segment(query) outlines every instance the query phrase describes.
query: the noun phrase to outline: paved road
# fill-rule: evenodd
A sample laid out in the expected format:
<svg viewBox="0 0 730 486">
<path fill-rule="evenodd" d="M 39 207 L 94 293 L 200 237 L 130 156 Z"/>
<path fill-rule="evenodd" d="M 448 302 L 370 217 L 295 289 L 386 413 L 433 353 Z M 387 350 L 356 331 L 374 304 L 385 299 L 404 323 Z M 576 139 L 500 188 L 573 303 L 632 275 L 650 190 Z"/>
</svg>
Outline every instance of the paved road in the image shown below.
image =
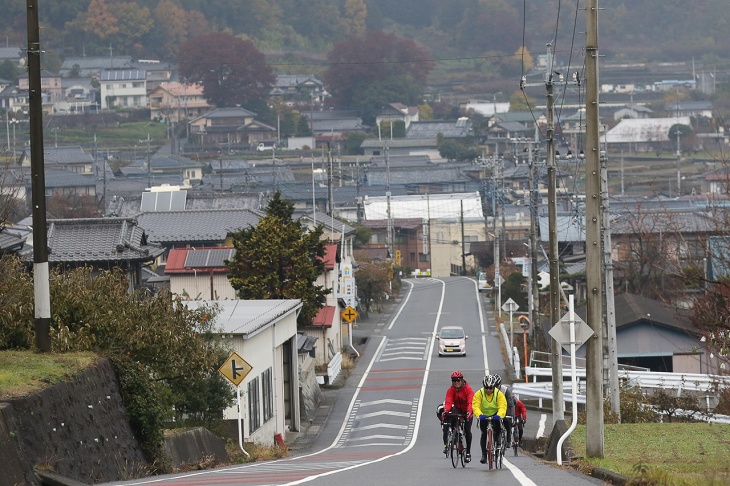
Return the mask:
<svg viewBox="0 0 730 486">
<path fill-rule="evenodd" d="M 564 486 L 603 483 L 568 470 L 554 467 L 525 454 L 514 457 L 509 453 L 501 470 L 488 471 L 486 466 L 479 463 L 478 431 L 474 427 L 473 462 L 455 471 L 441 452 L 443 445 L 435 408 L 443 400 L 452 370 L 460 369 L 471 384 L 477 388 L 486 372 L 505 374 L 505 369 L 494 323 L 487 312 L 473 280 L 459 277 L 444 279 L 422 279 L 405 281 L 400 301 L 387 320 L 374 319 L 364 331 L 371 334 L 356 367 L 341 390 L 328 390 L 318 419 L 309 429 L 292 443 L 293 456 L 282 460 L 128 482 L 123 484 L 228 485 L 232 484 L 293 485 L 314 482 L 318 485 L 367 484 L 445 484 L 456 476 L 469 484 L 476 481 L 497 480 L 503 485 L 560 484 Z M 433 335 L 444 325 L 463 325 L 468 335 L 466 357 L 438 357 Z M 540 419 L 528 416 L 528 432 L 537 430 Z"/>
</svg>

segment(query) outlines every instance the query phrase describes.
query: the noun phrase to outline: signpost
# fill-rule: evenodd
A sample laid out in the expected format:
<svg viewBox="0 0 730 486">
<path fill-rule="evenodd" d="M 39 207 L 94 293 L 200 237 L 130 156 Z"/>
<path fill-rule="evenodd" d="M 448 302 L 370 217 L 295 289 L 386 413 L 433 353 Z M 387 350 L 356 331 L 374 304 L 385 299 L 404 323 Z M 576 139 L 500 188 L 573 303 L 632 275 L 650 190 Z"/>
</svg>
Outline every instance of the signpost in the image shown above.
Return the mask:
<svg viewBox="0 0 730 486">
<path fill-rule="evenodd" d="M 239 355 L 235 352 L 232 352 L 223 364 L 219 367 L 218 371 L 236 387 L 237 395 L 238 423 L 239 446 L 246 456 L 250 456 L 243 447 L 241 404 L 240 384 L 252 370 L 252 366 Z"/>
<path fill-rule="evenodd" d="M 524 366 L 525 370 L 528 366 L 528 349 L 527 334 L 530 330 L 531 325 L 530 320 L 527 316 L 522 315 L 518 317 L 518 321 L 523 330 Z M 528 377 L 525 373 L 525 381 L 528 382 Z"/>
<path fill-rule="evenodd" d="M 515 331 L 515 326 L 512 320 L 512 313 L 521 307 L 510 297 L 502 306 L 502 310 L 509 313 L 509 346 L 510 350 L 514 349 L 513 347 Z"/>
<path fill-rule="evenodd" d="M 350 323 L 355 320 L 358 316 L 359 314 L 353 307 L 349 306 L 341 312 L 341 317 L 349 323 Z"/>
<path fill-rule="evenodd" d="M 562 454 L 561 448 L 564 441 L 572 432 L 575 428 L 577 424 L 577 383 L 576 360 L 576 349 L 586 342 L 594 333 L 592 329 L 578 316 L 574 312 L 574 297 L 571 293 L 569 296 L 569 312 L 560 319 L 552 329 L 548 332 L 563 348 L 570 353 L 571 367 L 572 397 L 572 403 L 573 417 L 571 425 L 567 431 L 560 438 L 557 445 L 557 461 L 558 465 L 562 465 Z"/>
</svg>

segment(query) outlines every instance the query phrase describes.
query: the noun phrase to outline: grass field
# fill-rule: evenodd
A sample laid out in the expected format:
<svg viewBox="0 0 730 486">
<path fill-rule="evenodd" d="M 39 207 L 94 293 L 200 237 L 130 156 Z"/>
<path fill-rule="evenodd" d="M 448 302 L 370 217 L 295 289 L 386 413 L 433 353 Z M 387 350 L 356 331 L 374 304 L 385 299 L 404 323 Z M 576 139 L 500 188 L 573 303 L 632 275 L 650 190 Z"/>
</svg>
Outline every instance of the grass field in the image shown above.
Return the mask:
<svg viewBox="0 0 730 486">
<path fill-rule="evenodd" d="M 602 468 L 638 480 L 633 484 L 686 486 L 695 485 L 730 485 L 730 426 L 722 424 L 694 423 L 642 423 L 640 424 L 606 424 L 604 430 L 604 458 L 600 459 L 585 458 L 586 450 L 586 425 L 578 425 L 570 437 L 575 453 L 582 458 L 579 462 L 581 469 Z"/>
<path fill-rule="evenodd" d="M 1 351 L 0 356 L 0 399 L 21 396 L 36 392 L 52 384 L 61 382 L 94 363 L 98 358 L 94 353 L 75 353 L 53 354 L 44 355 L 27 351 Z"/>
</svg>

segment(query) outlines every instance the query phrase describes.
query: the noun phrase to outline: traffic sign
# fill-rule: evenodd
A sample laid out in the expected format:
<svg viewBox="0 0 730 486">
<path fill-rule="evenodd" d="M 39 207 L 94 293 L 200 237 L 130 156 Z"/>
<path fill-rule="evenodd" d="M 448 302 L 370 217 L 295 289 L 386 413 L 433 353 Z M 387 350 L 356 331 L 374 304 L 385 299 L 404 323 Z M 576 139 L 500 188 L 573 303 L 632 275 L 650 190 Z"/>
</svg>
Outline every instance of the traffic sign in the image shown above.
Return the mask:
<svg viewBox="0 0 730 486">
<path fill-rule="evenodd" d="M 494 281 L 495 279 L 495 285 L 499 287 L 500 286 L 505 282 L 504 278 L 500 275 L 496 275 Z"/>
<path fill-rule="evenodd" d="M 508 299 L 508 300 L 504 302 L 504 303 L 501 308 L 505 311 L 508 312 L 513 312 L 518 310 L 519 306 L 513 299 L 509 298 Z"/>
<path fill-rule="evenodd" d="M 570 317 L 568 312 L 550 329 L 549 334 L 570 354 Z M 584 322 L 580 316 L 574 313 L 575 337 L 575 341 L 576 349 L 583 345 L 588 339 L 594 335 L 593 330 Z"/>
<path fill-rule="evenodd" d="M 357 312 L 353 307 L 349 306 L 341 312 L 341 317 L 347 321 L 349 323 L 350 323 L 355 320 L 358 316 Z"/>
<path fill-rule="evenodd" d="M 240 384 L 250 372 L 252 370 L 252 366 L 248 363 L 239 355 L 235 352 L 232 352 L 231 354 L 218 370 L 221 374 L 231 382 L 234 386 L 238 387 Z"/>
</svg>

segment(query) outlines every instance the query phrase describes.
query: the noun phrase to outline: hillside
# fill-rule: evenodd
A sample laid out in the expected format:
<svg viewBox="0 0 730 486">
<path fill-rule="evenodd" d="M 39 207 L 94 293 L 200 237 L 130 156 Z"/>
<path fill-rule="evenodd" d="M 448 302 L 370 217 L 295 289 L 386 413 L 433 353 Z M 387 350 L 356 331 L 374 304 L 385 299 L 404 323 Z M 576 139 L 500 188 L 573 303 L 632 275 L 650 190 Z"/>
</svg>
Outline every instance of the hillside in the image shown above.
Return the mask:
<svg viewBox="0 0 730 486">
<path fill-rule="evenodd" d="M 480 77 L 485 81 L 508 74 L 519 74 L 521 67 L 511 57 L 523 42 L 533 56 L 544 53 L 548 42 L 553 43 L 558 61 L 581 65 L 585 17 L 584 2 L 501 0 L 398 0 L 310 0 L 238 2 L 199 0 L 142 0 L 123 2 L 104 0 L 64 0 L 41 4 L 42 41 L 47 47 L 47 59 L 86 55 L 129 55 L 137 58 L 176 59 L 177 48 L 184 40 L 204 32 L 225 30 L 253 39 L 259 48 L 276 58 L 278 72 L 322 70 L 322 56 L 338 40 L 365 29 L 390 31 L 413 39 L 427 47 L 433 58 L 443 60 L 441 68 L 451 74 L 454 82 Z M 705 0 L 691 5 L 679 0 L 645 0 L 641 2 L 600 2 L 599 37 L 603 63 L 627 63 L 696 62 L 695 68 L 725 72 L 730 64 L 726 47 L 730 42 L 730 11 L 725 0 Z M 25 45 L 25 4 L 12 0 L 0 0 L 3 15 L 0 19 L 0 29 L 8 45 Z"/>
</svg>

